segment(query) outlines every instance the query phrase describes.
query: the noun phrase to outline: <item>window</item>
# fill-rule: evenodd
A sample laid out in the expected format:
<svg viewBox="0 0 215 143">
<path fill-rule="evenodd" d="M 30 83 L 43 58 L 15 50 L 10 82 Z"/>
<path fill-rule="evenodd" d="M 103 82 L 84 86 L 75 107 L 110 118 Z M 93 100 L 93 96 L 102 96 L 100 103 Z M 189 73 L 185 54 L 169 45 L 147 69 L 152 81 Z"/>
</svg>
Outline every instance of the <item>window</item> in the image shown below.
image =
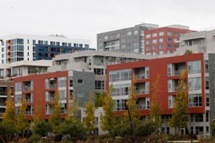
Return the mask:
<svg viewBox="0 0 215 143">
<path fill-rule="evenodd" d="M 157 46 L 153 46 L 154 51 L 155 50 L 159 48 Z"/>
<path fill-rule="evenodd" d="M 168 80 L 168 92 L 172 92 L 173 91 L 172 86 L 172 80 Z"/>
<path fill-rule="evenodd" d="M 95 89 L 104 89 L 105 88 L 104 85 L 104 81 L 98 80 L 96 80 L 95 83 Z"/>
<path fill-rule="evenodd" d="M 178 32 L 174 32 L 174 36 L 178 36 Z"/>
<path fill-rule="evenodd" d="M 153 37 L 157 37 L 158 34 L 157 33 L 153 33 L 152 36 Z"/>
<path fill-rule="evenodd" d="M 173 108 L 174 104 L 175 98 L 174 96 L 168 96 L 168 108 Z"/>
<path fill-rule="evenodd" d="M 108 40 L 108 36 L 104 36 L 104 40 Z"/>
<path fill-rule="evenodd" d="M 201 61 L 191 61 L 193 62 L 188 62 L 188 74 L 202 73 L 201 72 Z"/>
<path fill-rule="evenodd" d="M 59 90 L 59 94 L 60 100 L 66 100 L 66 90 Z"/>
<path fill-rule="evenodd" d="M 138 31 L 136 29 L 134 32 L 134 35 L 137 35 L 138 33 Z"/>
<path fill-rule="evenodd" d="M 56 42 L 56 45 L 59 46 L 60 46 L 60 42 Z"/>
<path fill-rule="evenodd" d="M 176 44 L 179 40 L 177 38 L 174 38 L 173 40 Z"/>
<path fill-rule="evenodd" d="M 172 36 L 172 32 L 167 32 L 168 37 L 169 36 Z"/>
<path fill-rule="evenodd" d="M 15 103 L 21 103 L 22 97 L 22 95 L 20 94 L 16 94 L 15 97 Z"/>
<path fill-rule="evenodd" d="M 129 69 L 125 69 L 127 70 L 121 70 L 113 71 L 109 72 L 109 81 L 111 82 L 120 81 L 131 80 L 131 70 Z"/>
<path fill-rule="evenodd" d="M 164 34 L 164 32 L 159 32 L 159 36 L 163 36 Z"/>
<path fill-rule="evenodd" d="M 189 107 L 197 107 L 202 106 L 202 95 L 200 94 L 189 94 Z"/>
<path fill-rule="evenodd" d="M 130 30 L 128 33 L 127 31 L 127 36 L 133 35 L 132 34 L 132 32 Z"/>
<path fill-rule="evenodd" d="M 16 83 L 15 84 L 15 90 L 16 92 L 21 91 L 22 91 L 22 82 L 18 82 Z"/>
<path fill-rule="evenodd" d="M 165 39 L 161 38 L 160 37 L 159 42 L 163 42 L 164 40 Z"/>
<path fill-rule="evenodd" d="M 168 64 L 168 76 L 172 76 L 172 64 Z"/>
<path fill-rule="evenodd" d="M 151 34 L 146 34 L 146 38 L 151 38 Z"/>
<path fill-rule="evenodd" d="M 150 93 L 150 87 L 149 82 L 145 82 L 145 84 L 146 90 L 145 88 L 146 94 L 148 94 Z"/>
<path fill-rule="evenodd" d="M 172 48 L 172 44 L 168 44 L 168 48 Z"/>
<path fill-rule="evenodd" d="M 162 44 L 158 46 L 160 47 L 160 49 L 164 48 L 164 45 Z"/>
<path fill-rule="evenodd" d="M 201 88 L 201 78 L 199 77 L 195 77 L 193 78 L 189 78 L 188 81 L 188 86 L 190 91 L 195 90 L 200 90 Z"/>
<path fill-rule="evenodd" d="M 147 45 L 151 43 L 150 40 L 147 40 L 146 43 Z"/>
<path fill-rule="evenodd" d="M 114 111 L 127 110 L 128 109 L 126 104 L 127 100 L 123 99 L 119 99 L 121 100 L 114 100 Z"/>
<path fill-rule="evenodd" d="M 78 83 L 83 83 L 83 80 L 82 79 L 78 79 Z"/>
<path fill-rule="evenodd" d="M 95 75 L 104 75 L 104 69 L 96 68 L 94 68 L 94 71 Z"/>
<path fill-rule="evenodd" d="M 209 90 L 209 78 L 207 76 L 205 79 L 206 84 L 205 82 L 206 90 Z"/>
<path fill-rule="evenodd" d="M 153 39 L 152 42 L 153 44 L 157 43 L 157 39 Z"/>
<path fill-rule="evenodd" d="M 209 106 L 210 104 L 210 99 L 209 94 L 206 94 L 206 106 Z"/>
<path fill-rule="evenodd" d="M 59 77 L 58 80 L 58 87 L 66 87 L 66 77 Z"/>
<path fill-rule="evenodd" d="M 168 42 L 172 42 L 172 38 L 168 38 L 167 41 Z"/>
<path fill-rule="evenodd" d="M 129 93 L 129 87 L 132 85 L 128 84 L 121 84 L 119 85 L 113 85 L 113 90 L 111 96 L 125 96 L 126 94 L 126 97 Z"/>
</svg>

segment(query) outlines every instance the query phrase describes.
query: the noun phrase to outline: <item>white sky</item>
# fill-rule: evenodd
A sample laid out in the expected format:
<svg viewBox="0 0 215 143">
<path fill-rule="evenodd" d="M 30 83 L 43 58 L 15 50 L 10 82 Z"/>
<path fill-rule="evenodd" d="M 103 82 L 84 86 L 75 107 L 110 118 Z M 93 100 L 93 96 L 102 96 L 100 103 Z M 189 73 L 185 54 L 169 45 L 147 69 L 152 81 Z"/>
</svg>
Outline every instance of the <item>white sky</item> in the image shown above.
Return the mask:
<svg viewBox="0 0 215 143">
<path fill-rule="evenodd" d="M 62 34 L 70 38 L 83 39 L 87 39 L 91 40 L 91 46 L 95 48 L 96 46 L 96 34 L 99 33 L 133 26 L 142 22 L 158 24 L 160 26 L 164 26 L 174 24 L 178 24 L 190 26 L 190 29 L 194 30 L 211 29 L 215 29 L 215 7 L 214 9 L 215 1 L 213 0 L 0 0 L 0 36 L 2 36 L 16 33 L 41 35 Z"/>
</svg>

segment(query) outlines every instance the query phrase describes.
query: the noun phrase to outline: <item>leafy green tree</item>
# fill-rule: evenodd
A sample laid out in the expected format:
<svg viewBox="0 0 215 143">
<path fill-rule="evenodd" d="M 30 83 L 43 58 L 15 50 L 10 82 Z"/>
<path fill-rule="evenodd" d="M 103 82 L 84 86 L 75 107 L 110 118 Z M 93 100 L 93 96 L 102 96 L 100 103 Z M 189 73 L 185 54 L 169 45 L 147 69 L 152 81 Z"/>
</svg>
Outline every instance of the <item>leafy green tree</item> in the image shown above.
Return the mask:
<svg viewBox="0 0 215 143">
<path fill-rule="evenodd" d="M 2 117 L 2 120 L 5 121 L 10 121 L 14 122 L 15 120 L 15 108 L 14 104 L 15 106 L 14 100 L 13 102 L 11 95 L 12 97 L 12 89 L 10 89 L 7 95 L 6 106 L 6 110 Z"/>
<path fill-rule="evenodd" d="M 57 89 L 55 92 L 53 101 L 51 102 L 52 112 L 49 118 L 49 121 L 52 127 L 53 133 L 58 134 L 59 130 L 58 129 L 61 123 L 61 113 L 60 115 L 61 111 L 61 106 L 59 102 L 59 92 Z"/>
<path fill-rule="evenodd" d="M 71 118 L 73 119 L 68 119 L 63 122 L 60 128 L 60 133 L 64 135 L 68 135 L 70 136 L 67 136 L 67 140 L 69 141 L 76 142 L 78 140 L 85 140 L 86 138 L 86 130 L 80 120 L 76 120 L 75 118 Z"/>
<path fill-rule="evenodd" d="M 172 117 L 169 122 L 170 126 L 175 128 L 176 130 L 176 134 L 178 131 L 178 129 L 185 127 L 187 127 L 188 115 L 188 88 L 186 84 L 187 70 L 184 70 L 181 75 L 178 85 L 176 89 L 176 95 L 174 105 L 172 116 Z"/>
<path fill-rule="evenodd" d="M 160 76 L 161 75 L 157 75 L 155 82 L 153 84 L 152 90 L 152 94 L 150 106 L 150 119 L 155 122 L 158 123 L 158 124 L 160 127 L 162 122 L 161 119 L 161 112 L 162 112 L 160 100 L 161 89 Z"/>
<path fill-rule="evenodd" d="M 102 130 L 107 131 L 111 134 L 112 134 L 113 127 L 115 126 L 115 118 L 113 110 L 114 106 L 114 100 L 113 102 L 111 95 L 112 91 L 112 87 L 113 86 L 109 87 L 109 93 L 104 97 L 104 101 L 103 106 L 102 105 L 104 112 L 104 116 L 102 113 L 100 117 L 101 119 L 101 126 Z"/>
<path fill-rule="evenodd" d="M 79 106 L 79 99 L 76 98 L 76 96 L 74 96 L 75 92 L 73 90 L 73 96 L 72 94 L 71 99 L 69 101 L 67 114 L 66 118 L 67 120 L 70 119 L 76 119 L 77 117 Z"/>
<path fill-rule="evenodd" d="M 26 95 L 24 94 L 22 95 L 21 106 L 19 106 L 19 111 L 17 116 L 16 117 L 16 127 L 19 133 L 20 132 L 24 138 L 24 132 L 27 128 L 29 124 L 28 123 L 26 116 L 26 107 L 27 109 Z"/>
<path fill-rule="evenodd" d="M 92 101 L 93 94 L 94 93 L 90 92 L 89 98 L 87 102 L 86 102 L 84 106 L 85 110 L 85 114 L 83 123 L 87 130 L 88 130 L 89 134 L 91 134 L 95 129 L 95 116 L 94 114 L 95 108 L 93 100 Z"/>
<path fill-rule="evenodd" d="M 102 92 L 100 93 L 96 93 L 95 104 L 96 107 L 102 107 L 104 103 L 104 99 L 106 96 L 106 92 Z"/>
<path fill-rule="evenodd" d="M 52 130 L 51 124 L 50 123 L 43 120 L 39 121 L 38 121 L 34 124 L 33 129 L 33 133 L 38 135 L 42 137 L 42 136 L 46 136 L 48 133 L 49 132 L 53 131 Z"/>
<path fill-rule="evenodd" d="M 211 126 L 212 136 L 215 137 L 215 120 L 213 118 L 213 123 L 212 121 Z"/>
</svg>

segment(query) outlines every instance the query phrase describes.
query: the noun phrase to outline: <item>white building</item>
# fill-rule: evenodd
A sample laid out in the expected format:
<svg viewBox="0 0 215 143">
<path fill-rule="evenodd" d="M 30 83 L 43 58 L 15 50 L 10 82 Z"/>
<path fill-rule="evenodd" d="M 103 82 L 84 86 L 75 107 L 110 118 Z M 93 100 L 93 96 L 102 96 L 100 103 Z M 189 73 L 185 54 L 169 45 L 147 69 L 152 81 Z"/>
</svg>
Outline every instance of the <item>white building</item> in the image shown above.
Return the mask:
<svg viewBox="0 0 215 143">
<path fill-rule="evenodd" d="M 62 35 L 39 36 L 34 35 L 20 34 L 14 34 L 8 36 L 0 37 L 0 64 L 8 63 L 25 60 L 28 61 L 38 60 L 36 56 L 36 46 L 37 44 L 42 45 L 61 46 L 75 47 L 82 48 L 89 48 L 90 46 L 90 42 L 89 40 L 75 39 L 71 39 L 66 37 Z"/>
</svg>

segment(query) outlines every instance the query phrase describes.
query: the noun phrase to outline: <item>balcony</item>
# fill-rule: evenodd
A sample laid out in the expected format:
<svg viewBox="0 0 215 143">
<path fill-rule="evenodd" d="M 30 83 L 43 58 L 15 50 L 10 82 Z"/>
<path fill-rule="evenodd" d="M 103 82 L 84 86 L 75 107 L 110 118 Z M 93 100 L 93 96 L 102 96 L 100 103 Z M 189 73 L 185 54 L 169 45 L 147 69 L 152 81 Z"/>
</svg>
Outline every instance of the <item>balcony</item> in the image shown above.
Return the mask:
<svg viewBox="0 0 215 143">
<path fill-rule="evenodd" d="M 46 92 L 46 102 L 50 102 L 54 100 L 54 91 L 48 91 L 50 92 Z"/>
<path fill-rule="evenodd" d="M 33 95 L 31 94 L 26 94 L 26 102 L 28 103 L 32 103 L 33 101 Z"/>
<path fill-rule="evenodd" d="M 134 69 L 134 76 L 136 79 L 137 80 L 141 80 L 150 78 L 149 77 L 149 67 L 145 67 L 141 68 L 138 68 Z"/>
<path fill-rule="evenodd" d="M 57 86 L 57 79 L 55 78 L 49 78 L 51 79 L 46 79 L 46 88 L 56 88 Z"/>
<path fill-rule="evenodd" d="M 33 83 L 30 81 L 26 81 L 28 82 L 23 82 L 23 89 L 24 91 L 28 91 L 33 90 Z"/>
<path fill-rule="evenodd" d="M 141 98 L 137 100 L 137 106 L 139 110 L 146 110 L 150 109 L 150 102 L 148 97 L 144 98 Z"/>
<path fill-rule="evenodd" d="M 180 76 L 182 73 L 186 68 L 186 63 L 177 63 L 173 64 L 169 64 L 168 67 L 168 76 Z"/>
</svg>

